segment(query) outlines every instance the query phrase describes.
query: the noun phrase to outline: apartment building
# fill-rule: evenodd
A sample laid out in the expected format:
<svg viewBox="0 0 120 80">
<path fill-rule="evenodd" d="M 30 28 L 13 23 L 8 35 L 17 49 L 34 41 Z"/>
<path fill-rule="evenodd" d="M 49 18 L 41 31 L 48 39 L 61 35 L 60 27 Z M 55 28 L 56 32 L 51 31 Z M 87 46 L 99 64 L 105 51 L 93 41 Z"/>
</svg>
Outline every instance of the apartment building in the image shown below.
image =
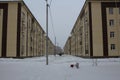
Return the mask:
<svg viewBox="0 0 120 80">
<path fill-rule="evenodd" d="M 71 37 L 69 37 L 66 42 L 65 46 L 64 47 L 64 53 L 70 55 L 71 55 Z"/>
<path fill-rule="evenodd" d="M 86 0 L 86 1 L 77 19 L 71 32 L 71 44 L 70 42 L 71 48 L 71 54 L 76 56 L 89 57 L 119 57 L 120 55 L 120 0 Z"/>
<path fill-rule="evenodd" d="M 50 39 L 48 39 L 48 54 L 50 55 L 54 55 L 55 50 L 55 46 L 54 45 Z"/>
<path fill-rule="evenodd" d="M 41 26 L 35 18 L 29 9 L 26 5 L 23 0 L 0 0 L 0 57 L 27 57 L 40 56 L 45 55 L 46 51 L 45 46 L 46 41 L 45 40 L 46 38 L 45 33 Z M 52 46 L 51 50 L 53 48 Z M 53 45 L 52 43 L 51 45 Z"/>
</svg>

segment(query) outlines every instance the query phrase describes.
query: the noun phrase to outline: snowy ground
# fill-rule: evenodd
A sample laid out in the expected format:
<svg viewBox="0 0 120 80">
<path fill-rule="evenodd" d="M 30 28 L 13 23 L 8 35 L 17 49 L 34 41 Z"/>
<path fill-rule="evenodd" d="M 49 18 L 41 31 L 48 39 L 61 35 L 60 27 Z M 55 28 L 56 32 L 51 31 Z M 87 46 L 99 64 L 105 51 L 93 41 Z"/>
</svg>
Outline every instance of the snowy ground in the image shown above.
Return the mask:
<svg viewBox="0 0 120 80">
<path fill-rule="evenodd" d="M 82 58 L 65 55 L 61 57 L 59 56 L 53 57 L 55 56 L 49 56 L 49 65 L 47 66 L 45 62 L 45 57 L 32 58 L 22 59 L 11 59 L 13 58 L 5 59 L 1 58 L 0 61 L 0 80 L 120 80 L 120 58 L 99 59 L 98 59 L 96 64 L 96 60 L 88 59 L 84 59 Z M 75 67 L 71 68 L 70 65 L 73 64 L 77 63 L 78 61 L 80 68 L 78 69 Z"/>
</svg>

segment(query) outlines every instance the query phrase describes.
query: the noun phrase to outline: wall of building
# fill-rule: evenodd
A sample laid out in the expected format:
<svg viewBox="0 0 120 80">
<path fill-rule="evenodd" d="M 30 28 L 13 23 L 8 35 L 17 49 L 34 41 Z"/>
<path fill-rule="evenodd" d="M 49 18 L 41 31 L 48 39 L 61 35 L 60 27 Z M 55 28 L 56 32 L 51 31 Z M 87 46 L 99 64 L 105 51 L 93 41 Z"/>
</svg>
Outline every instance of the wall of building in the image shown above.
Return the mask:
<svg viewBox="0 0 120 80">
<path fill-rule="evenodd" d="M 42 57 L 45 53 L 45 34 L 42 30 L 41 28 L 40 31 L 40 53 Z"/>
<path fill-rule="evenodd" d="M 41 26 L 32 14 L 31 12 L 23 1 L 17 2 L 18 1 L 13 2 L 15 1 L 10 2 L 12 1 L 2 3 L 2 0 L 0 3 L 1 4 L 0 7 L 0 57 L 28 57 L 37 56 L 41 56 L 45 55 L 45 45 L 46 47 L 45 40 L 45 33 Z M 50 39 L 49 42 L 48 46 L 50 46 L 49 49 L 50 54 L 54 53 L 54 45 Z"/>
<path fill-rule="evenodd" d="M 7 30 L 7 53 L 6 51 L 7 55 L 5 56 L 12 57 L 10 56 L 15 57 L 16 56 L 16 52 L 17 48 L 16 50 L 17 46 L 16 43 L 18 42 L 16 41 L 17 39 L 16 40 L 17 34 L 17 16 L 18 8 L 18 4 L 14 3 L 8 3 L 8 18 L 7 22 L 8 20 L 7 25 L 8 23 Z M 12 19 L 12 20 L 11 21 L 11 19 Z"/>
<path fill-rule="evenodd" d="M 0 58 L 2 55 L 2 31 L 3 19 L 3 9 L 0 9 Z"/>
<path fill-rule="evenodd" d="M 89 9 L 88 4 L 84 6 L 83 9 L 78 17 L 76 22 L 71 32 L 71 53 L 72 55 L 81 56 L 90 56 L 90 41 L 89 28 L 90 30 L 89 25 Z"/>
<path fill-rule="evenodd" d="M 107 25 L 108 29 L 107 27 L 108 35 L 108 48 L 109 56 L 115 56 L 120 55 L 120 49 L 119 51 L 120 45 L 120 30 L 119 26 L 120 26 L 119 22 L 120 16 L 119 12 L 119 8 L 114 7 L 113 10 L 113 15 L 109 14 L 109 8 L 106 9 L 107 15 L 107 23 L 108 21 Z M 112 26 L 110 26 L 109 22 L 112 18 L 114 21 L 114 25 Z M 111 44 L 115 44 L 115 50 L 111 50 Z M 110 32 L 114 32 L 114 37 L 110 37 Z"/>
<path fill-rule="evenodd" d="M 92 19 L 92 26 L 93 40 L 93 56 L 103 56 L 103 43 L 102 30 L 102 16 L 101 12 L 102 14 L 101 9 L 101 3 L 99 2 L 92 2 L 91 5 Z"/>
<path fill-rule="evenodd" d="M 23 5 L 22 7 L 21 14 L 24 14 L 24 17 L 23 18 L 25 18 L 24 21 L 25 21 L 23 25 L 23 27 L 21 23 L 21 28 L 23 28 L 24 32 L 23 30 L 24 34 L 24 38 L 22 36 L 21 34 L 21 38 L 21 49 L 23 48 L 22 45 L 22 41 L 24 42 L 23 43 L 24 47 L 24 53 L 26 53 L 22 56 L 27 56 L 25 55 L 32 56 L 40 56 L 45 55 L 45 37 L 44 39 L 45 34 L 43 30 L 39 24 L 36 20 L 36 18 L 35 20 L 33 16 L 31 16 L 31 15 L 27 9 L 26 10 L 26 6 Z M 25 39 L 23 40 L 22 40 L 22 38 Z M 22 20 L 22 16 L 21 18 Z M 20 51 L 22 52 L 22 50 Z"/>
<path fill-rule="evenodd" d="M 71 32 L 71 54 L 76 56 L 89 57 L 116 57 L 120 56 L 120 49 L 119 51 L 120 45 L 120 27 L 119 29 L 120 23 L 120 2 L 117 0 L 116 1 L 116 3 L 112 0 L 105 1 L 101 0 L 86 0 L 86 1 L 75 23 Z M 67 52 L 68 52 L 68 45 L 69 47 L 68 40 L 65 45 L 64 51 Z M 113 8 L 113 15 L 109 14 L 109 9 L 112 8 Z M 114 20 L 113 24 L 115 25 L 111 26 L 110 25 L 110 20 L 112 19 Z M 114 31 L 114 37 L 110 37 L 112 31 L 113 33 Z M 114 46 L 112 46 L 113 50 L 112 48 L 111 50 L 111 44 L 114 44 Z"/>
<path fill-rule="evenodd" d="M 27 24 L 28 22 L 27 26 L 28 24 L 27 31 L 27 56 L 33 56 L 32 51 L 32 46 L 31 41 L 32 43 L 31 39 L 32 39 L 31 35 L 32 37 L 31 33 L 32 23 L 32 15 L 28 14 L 30 15 L 26 15 L 28 16 L 27 21 L 28 21 Z"/>
<path fill-rule="evenodd" d="M 90 28 L 91 27 L 90 24 L 90 19 L 89 15 L 90 17 L 90 12 L 89 8 L 90 6 L 89 5 L 91 4 L 87 3 L 86 4 L 84 7 L 83 14 L 81 17 L 81 21 L 83 30 L 82 31 L 82 36 L 81 34 L 82 38 L 82 56 L 90 56 L 91 52 L 89 51 L 91 51 L 90 46 L 90 36 L 91 38 L 90 33 L 91 33 Z"/>
<path fill-rule="evenodd" d="M 50 55 L 54 55 L 54 49 L 55 49 L 53 44 L 50 39 L 48 42 L 48 54 Z"/>
<path fill-rule="evenodd" d="M 64 49 L 64 53 L 70 55 L 71 55 L 71 35 L 66 42 Z"/>
<path fill-rule="evenodd" d="M 120 3 L 120 2 L 116 1 L 118 2 L 112 2 L 106 3 L 108 2 L 102 3 L 102 11 L 104 11 L 107 13 L 103 13 L 103 23 L 104 27 L 107 26 L 105 27 L 107 28 L 103 28 L 104 32 L 105 35 L 104 36 L 104 43 L 103 41 L 104 45 L 104 55 L 107 56 L 120 56 L 119 51 L 119 45 L 120 47 L 119 41 L 120 37 L 119 36 L 119 28 L 120 30 L 119 25 L 119 13 L 120 9 L 119 11 Z M 114 33 L 113 35 L 115 35 L 111 37 L 111 32 L 115 32 Z M 111 20 L 113 20 L 111 25 L 110 19 Z M 112 13 L 111 15 L 111 10 L 110 10 L 112 7 Z M 108 36 L 105 36 L 106 34 Z M 110 46 L 113 45 L 115 46 Z"/>
</svg>

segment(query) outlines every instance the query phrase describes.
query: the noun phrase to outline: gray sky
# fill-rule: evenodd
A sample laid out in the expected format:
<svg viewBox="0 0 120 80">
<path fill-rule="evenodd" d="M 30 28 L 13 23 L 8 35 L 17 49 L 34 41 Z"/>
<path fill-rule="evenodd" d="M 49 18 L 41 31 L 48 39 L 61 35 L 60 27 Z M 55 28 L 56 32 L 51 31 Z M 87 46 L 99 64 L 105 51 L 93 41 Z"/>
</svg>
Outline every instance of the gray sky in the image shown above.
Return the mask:
<svg viewBox="0 0 120 80">
<path fill-rule="evenodd" d="M 51 23 L 50 14 L 49 17 L 49 37 L 52 41 L 53 43 L 55 42 L 54 33 L 55 30 L 56 39 L 57 41 L 57 45 L 58 45 L 63 48 L 65 44 L 67 39 L 70 35 L 70 33 L 72 29 L 79 14 L 82 8 L 85 1 L 86 0 L 52 0 L 52 1 L 51 6 L 51 10 L 53 21 L 54 28 L 54 32 L 53 30 L 53 28 Z M 27 5 L 40 24 L 46 33 L 46 4 L 45 0 L 24 0 Z M 47 0 L 50 2 L 51 0 Z"/>
</svg>

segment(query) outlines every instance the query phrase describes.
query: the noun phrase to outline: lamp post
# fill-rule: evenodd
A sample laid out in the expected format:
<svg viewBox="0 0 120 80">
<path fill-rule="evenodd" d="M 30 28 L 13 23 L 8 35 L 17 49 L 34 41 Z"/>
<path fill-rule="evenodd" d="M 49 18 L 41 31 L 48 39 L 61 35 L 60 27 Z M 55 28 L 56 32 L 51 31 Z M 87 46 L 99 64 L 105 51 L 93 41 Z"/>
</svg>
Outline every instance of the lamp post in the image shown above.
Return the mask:
<svg viewBox="0 0 120 80">
<path fill-rule="evenodd" d="M 56 56 L 56 36 L 55 38 L 55 43 L 54 52 L 54 56 Z"/>
<path fill-rule="evenodd" d="M 48 0 L 46 0 L 46 65 L 48 65 L 48 6 L 49 8 Z"/>
</svg>

